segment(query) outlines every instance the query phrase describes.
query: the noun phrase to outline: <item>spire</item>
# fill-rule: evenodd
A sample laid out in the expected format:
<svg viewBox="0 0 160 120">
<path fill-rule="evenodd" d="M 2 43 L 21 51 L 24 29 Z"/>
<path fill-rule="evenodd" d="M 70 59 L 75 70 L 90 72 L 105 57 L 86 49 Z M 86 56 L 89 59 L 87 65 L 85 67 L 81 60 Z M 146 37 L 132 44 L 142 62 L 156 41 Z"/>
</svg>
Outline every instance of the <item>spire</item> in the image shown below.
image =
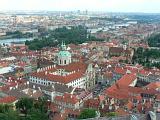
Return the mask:
<svg viewBox="0 0 160 120">
<path fill-rule="evenodd" d="M 61 48 L 62 50 L 66 50 L 66 47 L 65 42 L 62 41 Z"/>
</svg>

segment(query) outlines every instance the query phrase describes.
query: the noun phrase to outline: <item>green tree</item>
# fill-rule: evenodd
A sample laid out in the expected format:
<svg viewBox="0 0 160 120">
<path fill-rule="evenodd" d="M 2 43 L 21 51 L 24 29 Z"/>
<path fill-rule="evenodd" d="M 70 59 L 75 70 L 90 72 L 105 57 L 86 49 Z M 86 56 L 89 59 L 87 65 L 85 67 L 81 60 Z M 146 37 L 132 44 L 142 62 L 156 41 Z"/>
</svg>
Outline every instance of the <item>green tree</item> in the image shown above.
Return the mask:
<svg viewBox="0 0 160 120">
<path fill-rule="evenodd" d="M 73 27 L 68 28 L 66 27 L 58 28 L 52 31 L 48 31 L 48 35 L 46 36 L 44 36 L 38 39 L 36 39 L 32 41 L 26 41 L 25 43 L 29 48 L 31 50 L 39 50 L 45 47 L 54 47 L 58 45 L 59 43 L 60 45 L 62 41 L 65 41 L 66 44 L 71 44 L 69 43 L 75 44 L 79 44 L 90 41 L 104 41 L 103 39 L 99 39 L 93 36 L 87 34 L 90 34 L 87 32 L 87 28 L 83 26 L 75 26 Z"/>
<path fill-rule="evenodd" d="M 79 115 L 78 119 L 83 119 L 92 118 L 96 117 L 96 110 L 94 109 L 85 109 L 80 113 L 80 117 Z"/>
<path fill-rule="evenodd" d="M 160 33 L 156 34 L 155 33 L 151 35 L 147 40 L 150 47 L 160 47 Z"/>
<path fill-rule="evenodd" d="M 0 120 L 20 120 L 20 119 L 19 115 L 17 111 L 12 110 L 12 106 L 7 104 L 1 104 L 0 107 Z"/>
<path fill-rule="evenodd" d="M 4 113 L 9 111 L 11 107 L 11 105 L 7 104 L 0 104 L 0 113 Z"/>
<path fill-rule="evenodd" d="M 34 107 L 36 109 L 40 110 L 42 112 L 47 112 L 47 108 L 46 104 L 47 106 L 47 102 L 46 98 L 42 97 L 43 98 L 39 98 L 38 101 L 35 102 Z"/>
<path fill-rule="evenodd" d="M 33 99 L 31 98 L 21 98 L 16 104 L 16 108 L 20 110 L 20 111 L 26 115 L 27 115 L 28 111 L 33 108 Z"/>
<path fill-rule="evenodd" d="M 25 120 L 48 120 L 49 119 L 47 114 L 46 113 L 41 111 L 41 110 L 33 108 L 34 109 L 31 109 Z"/>
</svg>

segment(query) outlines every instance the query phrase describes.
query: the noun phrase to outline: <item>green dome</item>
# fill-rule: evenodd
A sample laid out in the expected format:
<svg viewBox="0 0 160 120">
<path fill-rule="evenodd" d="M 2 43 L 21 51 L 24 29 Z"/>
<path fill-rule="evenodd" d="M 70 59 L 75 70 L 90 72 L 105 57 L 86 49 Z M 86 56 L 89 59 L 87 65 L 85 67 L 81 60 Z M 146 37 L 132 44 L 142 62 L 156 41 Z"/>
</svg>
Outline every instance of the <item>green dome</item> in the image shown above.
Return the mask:
<svg viewBox="0 0 160 120">
<path fill-rule="evenodd" d="M 61 51 L 58 53 L 58 57 L 70 57 L 71 55 L 71 53 L 67 51 Z"/>
</svg>

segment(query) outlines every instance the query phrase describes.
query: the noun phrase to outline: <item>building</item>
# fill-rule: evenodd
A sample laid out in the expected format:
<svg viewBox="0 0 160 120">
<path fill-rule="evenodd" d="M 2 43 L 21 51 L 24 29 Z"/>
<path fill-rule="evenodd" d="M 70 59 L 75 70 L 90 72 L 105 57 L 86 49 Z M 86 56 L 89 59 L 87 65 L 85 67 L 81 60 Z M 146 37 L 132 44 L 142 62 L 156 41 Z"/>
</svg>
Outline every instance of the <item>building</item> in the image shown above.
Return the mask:
<svg viewBox="0 0 160 120">
<path fill-rule="evenodd" d="M 128 62 L 131 62 L 132 58 L 134 54 L 134 50 L 130 48 L 128 48 L 125 46 L 121 47 L 110 47 L 109 50 L 109 55 L 110 57 L 117 56 L 115 57 L 123 56 L 127 59 L 125 60 L 128 60 Z"/>
<path fill-rule="evenodd" d="M 61 49 L 57 55 L 57 62 L 54 64 L 47 67 L 38 69 L 37 72 L 35 72 L 29 76 L 29 80 L 30 82 L 46 86 L 51 85 L 56 83 L 60 84 L 64 84 L 68 86 L 76 87 L 77 88 L 90 89 L 94 87 L 95 83 L 95 71 L 93 67 L 92 63 L 87 64 L 81 61 L 75 62 L 72 61 L 72 56 L 70 52 L 67 49 L 66 45 L 63 43 L 62 42 Z"/>
</svg>

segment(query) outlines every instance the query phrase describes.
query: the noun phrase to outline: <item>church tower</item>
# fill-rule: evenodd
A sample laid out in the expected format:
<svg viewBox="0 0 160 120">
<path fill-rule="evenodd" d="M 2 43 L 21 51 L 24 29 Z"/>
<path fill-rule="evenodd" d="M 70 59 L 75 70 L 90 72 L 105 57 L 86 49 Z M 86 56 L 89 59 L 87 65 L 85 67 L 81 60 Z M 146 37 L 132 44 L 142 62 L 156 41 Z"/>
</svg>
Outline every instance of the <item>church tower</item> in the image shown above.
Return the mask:
<svg viewBox="0 0 160 120">
<path fill-rule="evenodd" d="M 64 42 L 62 42 L 61 47 L 61 49 L 57 56 L 58 56 L 58 65 L 63 65 L 61 66 L 66 65 L 67 65 L 71 63 L 71 53 L 68 51 L 67 50 L 66 46 Z"/>
</svg>

